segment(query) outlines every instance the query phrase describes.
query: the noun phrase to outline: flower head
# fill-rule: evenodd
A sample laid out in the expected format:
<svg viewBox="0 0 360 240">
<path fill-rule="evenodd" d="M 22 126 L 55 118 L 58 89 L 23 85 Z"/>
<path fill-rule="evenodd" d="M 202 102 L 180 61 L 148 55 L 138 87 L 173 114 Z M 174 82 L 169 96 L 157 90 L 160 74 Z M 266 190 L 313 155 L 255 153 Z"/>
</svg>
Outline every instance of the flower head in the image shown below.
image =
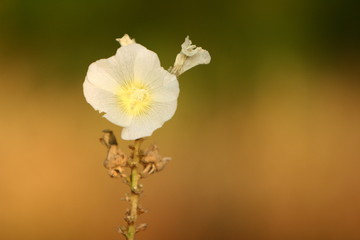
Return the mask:
<svg viewBox="0 0 360 240">
<path fill-rule="evenodd" d="M 121 136 L 124 140 L 133 140 L 152 135 L 153 131 L 159 128 L 174 115 L 177 105 L 177 100 L 179 93 L 179 86 L 178 81 L 175 75 L 170 73 L 162 68 L 157 54 L 147 49 L 125 35 L 123 38 L 118 40 L 122 46 L 117 51 L 115 55 L 109 58 L 96 61 L 90 65 L 83 86 L 84 94 L 87 101 L 94 109 L 104 113 L 104 117 L 114 124 L 124 127 Z"/>
</svg>

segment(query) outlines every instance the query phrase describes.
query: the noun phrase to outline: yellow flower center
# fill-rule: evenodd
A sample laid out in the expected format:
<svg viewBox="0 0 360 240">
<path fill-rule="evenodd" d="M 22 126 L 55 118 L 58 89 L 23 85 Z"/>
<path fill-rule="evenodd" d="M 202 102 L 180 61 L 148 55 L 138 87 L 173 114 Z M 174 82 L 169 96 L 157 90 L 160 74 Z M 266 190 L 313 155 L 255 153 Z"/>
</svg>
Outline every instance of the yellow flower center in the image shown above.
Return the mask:
<svg viewBox="0 0 360 240">
<path fill-rule="evenodd" d="M 122 109 L 128 114 L 134 116 L 140 115 L 146 113 L 150 108 L 152 102 L 152 98 L 151 93 L 148 86 L 140 82 L 132 81 L 125 84 L 119 89 L 118 95 L 119 104 Z"/>
</svg>

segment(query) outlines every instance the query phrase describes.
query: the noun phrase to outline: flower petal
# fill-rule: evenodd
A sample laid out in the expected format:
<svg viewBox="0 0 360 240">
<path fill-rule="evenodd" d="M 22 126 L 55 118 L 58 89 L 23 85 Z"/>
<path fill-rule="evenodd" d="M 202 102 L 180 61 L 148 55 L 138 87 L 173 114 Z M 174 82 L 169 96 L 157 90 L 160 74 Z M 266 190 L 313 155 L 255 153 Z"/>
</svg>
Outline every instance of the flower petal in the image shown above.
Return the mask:
<svg viewBox="0 0 360 240">
<path fill-rule="evenodd" d="M 156 76 L 160 73 L 157 72 L 163 68 L 160 65 L 160 61 L 156 53 L 147 49 L 144 47 L 143 49 L 139 50 L 134 63 L 134 75 L 135 79 L 142 82 L 146 84 L 153 84 L 154 81 L 159 80 Z"/>
<path fill-rule="evenodd" d="M 178 81 L 175 75 L 171 74 L 163 69 L 164 73 L 163 80 L 163 85 L 159 87 L 155 88 L 152 89 L 154 101 L 159 102 L 167 102 L 176 100 L 178 98 L 180 90 Z"/>
<path fill-rule="evenodd" d="M 122 127 L 126 127 L 130 125 L 133 118 L 124 112 L 123 112 L 119 105 L 117 96 L 113 93 L 99 88 L 95 86 L 86 78 L 83 84 L 83 89 L 86 100 L 94 109 L 105 113 L 104 117 L 108 119 L 111 122 Z"/>
<path fill-rule="evenodd" d="M 99 88 L 114 93 L 118 88 L 121 83 L 125 80 L 121 74 L 120 73 L 118 68 L 118 64 L 116 59 L 113 55 L 112 57 L 106 59 L 102 59 L 95 62 L 90 65 L 86 77 L 90 83 Z"/>
<path fill-rule="evenodd" d="M 143 46 L 139 44 L 133 43 L 134 44 L 127 45 L 119 48 L 116 53 L 115 57 L 117 61 L 117 65 L 118 71 L 121 75 L 127 81 L 131 81 L 135 79 L 135 73 L 137 69 L 135 69 L 135 61 L 138 57 L 138 56 L 143 54 L 143 52 L 151 52 L 148 50 Z"/>
<path fill-rule="evenodd" d="M 178 82 L 175 75 L 171 74 L 160 66 L 160 62 L 157 54 L 145 48 L 141 50 L 140 49 L 135 59 L 134 66 L 134 78 L 150 87 L 154 94 L 154 100 L 161 102 L 172 101 L 178 98 L 179 91 L 179 87 Z"/>
<path fill-rule="evenodd" d="M 177 100 L 173 101 L 167 102 L 158 102 L 153 104 L 152 109 L 154 115 L 158 115 L 158 118 L 163 120 L 164 122 L 167 121 L 173 117 L 176 111 L 177 107 Z"/>
<path fill-rule="evenodd" d="M 148 57 L 145 53 L 151 52 L 141 45 L 136 43 L 121 47 L 117 50 L 116 55 L 106 59 L 102 59 L 95 62 L 90 65 L 87 73 L 87 77 L 89 81 L 95 86 L 107 91 L 115 93 L 118 89 L 120 85 L 127 81 L 132 81 L 134 78 L 134 66 L 135 60 L 139 54 L 141 55 L 140 59 Z M 154 59 L 153 53 L 149 55 Z M 160 62 L 158 65 L 160 68 Z"/>
<path fill-rule="evenodd" d="M 169 120 L 174 114 L 176 110 L 177 105 L 177 101 L 170 102 L 162 103 L 157 103 L 153 105 L 150 113 L 146 115 L 141 115 L 134 117 L 132 122 L 130 126 L 123 128 L 121 136 L 124 140 L 133 140 L 152 135 L 152 133 L 163 125 L 165 121 Z"/>
</svg>

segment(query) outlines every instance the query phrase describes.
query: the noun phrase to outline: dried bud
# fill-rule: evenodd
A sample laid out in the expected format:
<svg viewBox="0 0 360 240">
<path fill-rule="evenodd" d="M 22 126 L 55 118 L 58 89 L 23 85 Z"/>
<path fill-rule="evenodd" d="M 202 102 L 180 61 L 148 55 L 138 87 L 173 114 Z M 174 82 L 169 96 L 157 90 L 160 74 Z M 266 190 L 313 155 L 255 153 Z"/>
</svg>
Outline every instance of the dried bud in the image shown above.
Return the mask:
<svg viewBox="0 0 360 240">
<path fill-rule="evenodd" d="M 181 46 L 182 50 L 181 51 L 177 56 L 175 60 L 174 66 L 170 71 L 171 73 L 176 75 L 177 76 L 194 67 L 201 64 L 206 64 L 210 63 L 211 59 L 210 55 L 208 51 L 200 47 L 196 47 L 196 45 L 192 45 L 192 43 L 188 36 L 187 36 L 184 43 Z"/>
<path fill-rule="evenodd" d="M 100 142 L 106 146 L 108 148 L 110 148 L 111 145 L 118 145 L 117 142 L 116 138 L 112 131 L 108 129 L 104 129 L 106 130 L 103 130 L 103 136 L 104 137 L 100 138 Z"/>
<path fill-rule="evenodd" d="M 142 157 L 142 162 L 144 166 L 144 169 L 142 173 L 142 178 L 160 171 L 164 168 L 166 164 L 172 158 L 166 157 L 161 157 L 158 147 L 156 145 L 152 145 L 145 153 L 143 159 Z"/>
<path fill-rule="evenodd" d="M 158 172 L 164 169 L 164 168 L 168 162 L 169 161 L 172 159 L 169 157 L 165 157 L 163 158 L 157 163 L 155 165 Z"/>
<path fill-rule="evenodd" d="M 147 210 L 143 209 L 140 205 L 137 209 L 137 214 L 140 215 L 147 212 Z"/>
<path fill-rule="evenodd" d="M 131 39 L 128 34 L 126 34 L 121 38 L 117 38 L 116 41 L 118 41 L 122 47 L 135 43 L 136 43 L 135 40 L 136 39 Z"/>
<path fill-rule="evenodd" d="M 148 225 L 146 223 L 142 223 L 144 224 L 140 224 L 136 229 L 136 232 L 142 231 L 146 230 L 146 229 Z"/>
<path fill-rule="evenodd" d="M 124 197 L 121 198 L 122 201 L 125 201 L 130 202 L 130 197 L 128 193 L 126 193 Z"/>
<path fill-rule="evenodd" d="M 148 150 L 145 152 L 145 156 L 143 157 L 142 161 L 146 163 L 154 163 L 158 162 L 161 158 L 160 154 L 159 153 L 159 148 L 155 144 L 151 146 L 150 146 Z"/>
<path fill-rule="evenodd" d="M 127 234 L 126 236 L 127 228 L 125 226 L 121 226 L 118 230 L 118 232 L 125 236 L 126 238 Z"/>
<path fill-rule="evenodd" d="M 124 218 L 125 221 L 129 224 L 133 224 L 134 222 L 134 217 L 129 215 L 126 215 Z"/>
<path fill-rule="evenodd" d="M 120 176 L 123 177 L 127 177 L 124 173 L 124 167 L 126 166 L 127 162 L 127 157 L 118 147 L 115 135 L 113 133 L 111 130 L 103 130 L 104 134 L 102 138 L 100 140 L 108 149 L 107 157 L 106 158 L 103 163 L 105 168 L 109 170 L 108 174 L 112 177 L 116 177 Z"/>
</svg>

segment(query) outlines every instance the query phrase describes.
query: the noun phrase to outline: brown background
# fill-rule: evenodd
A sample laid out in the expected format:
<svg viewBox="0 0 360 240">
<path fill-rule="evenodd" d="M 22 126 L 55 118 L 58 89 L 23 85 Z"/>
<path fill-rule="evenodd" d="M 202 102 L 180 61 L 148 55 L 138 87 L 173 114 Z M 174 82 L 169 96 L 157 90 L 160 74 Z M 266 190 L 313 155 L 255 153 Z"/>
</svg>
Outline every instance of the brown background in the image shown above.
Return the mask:
<svg viewBox="0 0 360 240">
<path fill-rule="evenodd" d="M 138 239 L 176 239 L 317 240 L 341 240 L 360 239 L 360 155 L 359 32 L 359 15 L 355 1 L 260 1 L 182 2 L 136 1 L 132 2 L 110 1 L 19 1 L 3 1 L 0 5 L 1 26 L 0 51 L 1 111 L 0 124 L 2 137 L 0 141 L 0 240 L 23 240 L 122 239 L 116 230 L 123 222 L 122 217 L 127 205 L 120 199 L 128 189 L 118 180 L 110 179 L 102 165 L 106 150 L 98 141 L 102 129 L 111 128 L 119 135 L 121 129 L 105 120 L 86 103 L 82 94 L 82 85 L 88 65 L 95 60 L 113 55 L 118 46 L 114 39 L 128 33 L 140 43 L 158 53 L 164 67 L 171 65 L 185 36 L 189 34 L 194 43 L 208 49 L 212 56 L 211 65 L 198 67 L 181 76 L 179 105 L 175 116 L 146 141 L 145 146 L 156 142 L 164 155 L 174 158 L 164 171 L 143 181 L 145 189 L 141 204 L 150 211 L 139 219 L 149 224 L 149 230 L 139 234 Z M 124 150 L 129 142 L 121 141 Z"/>
</svg>

